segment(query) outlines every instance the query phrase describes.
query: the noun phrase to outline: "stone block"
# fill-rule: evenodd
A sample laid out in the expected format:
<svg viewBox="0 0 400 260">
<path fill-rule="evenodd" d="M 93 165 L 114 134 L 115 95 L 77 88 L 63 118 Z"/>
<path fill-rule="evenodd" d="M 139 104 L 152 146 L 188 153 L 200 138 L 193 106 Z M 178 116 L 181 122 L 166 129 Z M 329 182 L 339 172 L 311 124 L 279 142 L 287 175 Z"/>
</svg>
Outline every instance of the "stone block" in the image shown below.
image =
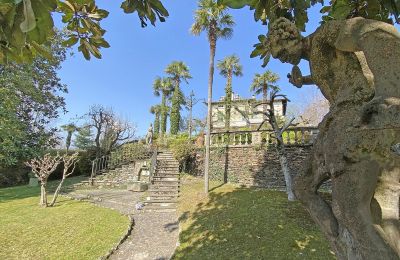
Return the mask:
<svg viewBox="0 0 400 260">
<path fill-rule="evenodd" d="M 142 192 L 147 190 L 148 189 L 148 185 L 147 183 L 137 182 L 133 182 L 135 183 L 131 183 L 127 185 L 127 190 L 129 191 L 138 192 Z"/>
<path fill-rule="evenodd" d="M 29 186 L 34 187 L 35 187 L 39 186 L 39 182 L 37 178 L 33 177 L 35 178 L 30 178 L 29 181 Z"/>
</svg>

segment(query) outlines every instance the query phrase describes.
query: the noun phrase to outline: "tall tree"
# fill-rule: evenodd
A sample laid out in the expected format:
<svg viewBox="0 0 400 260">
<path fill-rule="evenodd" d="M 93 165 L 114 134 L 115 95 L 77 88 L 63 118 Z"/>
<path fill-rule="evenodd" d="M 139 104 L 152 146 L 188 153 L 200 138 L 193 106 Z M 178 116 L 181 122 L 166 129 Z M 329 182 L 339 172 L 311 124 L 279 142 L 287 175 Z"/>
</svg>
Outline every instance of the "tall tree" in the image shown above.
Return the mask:
<svg viewBox="0 0 400 260">
<path fill-rule="evenodd" d="M 217 63 L 217 67 L 219 70 L 221 75 L 228 79 L 225 88 L 225 127 L 226 131 L 229 131 L 230 125 L 231 112 L 232 104 L 232 77 L 235 76 L 243 76 L 242 69 L 243 71 L 242 66 L 239 59 L 236 55 L 230 55 L 232 56 L 228 56 L 222 60 Z"/>
<path fill-rule="evenodd" d="M 254 77 L 253 81 L 250 87 L 250 91 L 254 92 L 257 95 L 261 93 L 262 93 L 263 97 L 263 112 L 264 119 L 268 109 L 268 93 L 269 89 L 273 90 L 277 90 L 278 88 L 275 84 L 279 79 L 279 75 L 269 70 L 268 70 L 262 74 L 256 73 Z"/>
<path fill-rule="evenodd" d="M 159 105 L 153 105 L 155 106 L 151 106 L 150 111 L 155 117 L 154 122 L 154 129 L 153 131 L 155 135 L 158 135 L 160 132 L 160 120 L 161 106 Z"/>
<path fill-rule="evenodd" d="M 135 132 L 135 128 L 128 122 L 120 118 L 114 113 L 112 109 L 108 109 L 100 105 L 96 105 L 91 107 L 89 113 L 87 114 L 88 120 L 88 126 L 95 129 L 95 136 L 94 141 L 96 149 L 96 158 L 99 158 L 103 155 L 107 154 L 121 142 L 126 141 L 130 139 L 134 136 Z"/>
<path fill-rule="evenodd" d="M 87 150 L 92 147 L 94 147 L 94 143 L 92 133 L 90 126 L 81 126 L 83 127 L 79 127 L 79 128 L 76 135 L 75 136 L 74 144 L 78 149 Z"/>
<path fill-rule="evenodd" d="M 189 79 L 193 78 L 192 77 L 189 72 L 189 68 L 181 61 L 175 61 L 168 65 L 165 71 L 170 77 L 173 83 L 173 91 L 171 103 L 170 128 L 170 133 L 174 135 L 178 134 L 181 117 L 180 115 L 181 105 L 185 103 L 185 99 L 183 94 L 180 88 L 180 83 L 184 80 L 187 84 Z"/>
<path fill-rule="evenodd" d="M 74 132 L 75 132 L 79 129 L 75 124 L 71 123 L 70 124 L 64 125 L 61 126 L 62 129 L 67 132 L 66 143 L 65 142 L 66 148 L 66 152 L 68 153 L 71 143 L 72 136 Z"/>
<path fill-rule="evenodd" d="M 195 12 L 195 16 L 194 17 L 195 21 L 191 28 L 192 35 L 200 35 L 202 31 L 206 32 L 210 48 L 208 89 L 207 110 L 207 125 L 206 130 L 207 132 L 205 146 L 206 144 L 205 169 L 204 175 L 205 181 L 205 191 L 208 195 L 209 186 L 209 182 L 208 178 L 209 174 L 210 146 L 211 121 L 212 115 L 211 107 L 212 99 L 212 91 L 214 72 L 214 64 L 217 41 L 219 38 L 226 39 L 231 38 L 233 32 L 232 28 L 235 24 L 231 15 L 227 14 L 227 6 L 220 4 L 215 0 L 200 0 L 198 4 L 198 8 Z"/>
<path fill-rule="evenodd" d="M 57 74 L 62 62 L 66 59 L 66 49 L 61 46 L 62 36 L 58 32 L 51 40 L 51 44 L 48 46 L 51 51 L 50 57 L 45 58 L 41 57 L 36 57 L 31 64 L 19 64 L 12 62 L 0 66 L 0 165 L 10 166 L 27 159 L 38 155 L 45 149 L 59 143 L 55 134 L 58 129 L 50 127 L 50 123 L 54 121 L 61 113 L 65 112 L 65 103 L 62 94 L 67 92 L 67 87 L 61 81 Z"/>
<path fill-rule="evenodd" d="M 168 112 L 169 108 L 167 104 L 168 99 L 169 99 L 174 88 L 172 82 L 173 81 L 169 78 L 165 78 L 157 77 L 154 82 L 153 85 L 154 94 L 157 96 L 161 96 L 162 97 L 160 109 L 160 125 L 161 135 L 163 135 L 166 133 Z M 155 125 L 154 128 L 156 127 Z"/>
</svg>

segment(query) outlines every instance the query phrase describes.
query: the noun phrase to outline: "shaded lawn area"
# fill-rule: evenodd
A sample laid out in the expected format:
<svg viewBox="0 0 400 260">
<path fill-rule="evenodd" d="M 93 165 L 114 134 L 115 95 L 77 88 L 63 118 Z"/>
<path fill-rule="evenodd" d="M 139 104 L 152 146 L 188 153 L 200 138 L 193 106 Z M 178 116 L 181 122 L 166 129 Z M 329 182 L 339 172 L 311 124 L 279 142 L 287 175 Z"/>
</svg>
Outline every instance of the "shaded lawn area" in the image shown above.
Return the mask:
<svg viewBox="0 0 400 260">
<path fill-rule="evenodd" d="M 71 200 L 60 196 L 54 208 L 42 208 L 38 206 L 39 201 L 40 187 L 20 186 L 0 189 L 0 259 L 97 259 L 107 253 L 119 240 L 130 224 L 128 218 L 112 210 L 98 207 L 90 203 Z M 66 180 L 66 186 L 81 181 L 82 177 L 74 177 Z M 59 181 L 49 182 L 49 191 L 53 191 Z M 49 202 L 53 196 L 48 196 Z"/>
<path fill-rule="evenodd" d="M 282 192 L 262 189 L 242 188 L 229 184 L 222 185 L 217 183 L 209 183 L 212 189 L 207 200 L 203 192 L 203 180 L 192 178 L 184 178 L 181 190 L 179 206 L 181 232 L 180 237 L 180 245 L 175 252 L 174 259 L 336 259 L 330 249 L 328 243 L 307 213 L 298 202 L 288 202 L 286 194 Z"/>
</svg>

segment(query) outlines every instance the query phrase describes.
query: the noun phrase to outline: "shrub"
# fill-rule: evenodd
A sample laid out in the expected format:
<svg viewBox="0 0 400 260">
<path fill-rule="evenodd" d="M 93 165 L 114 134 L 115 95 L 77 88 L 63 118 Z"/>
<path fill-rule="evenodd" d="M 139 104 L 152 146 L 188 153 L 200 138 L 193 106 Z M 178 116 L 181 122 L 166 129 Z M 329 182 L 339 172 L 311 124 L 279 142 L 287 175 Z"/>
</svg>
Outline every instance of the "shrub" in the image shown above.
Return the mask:
<svg viewBox="0 0 400 260">
<path fill-rule="evenodd" d="M 0 168 L 0 187 L 7 187 L 25 184 L 29 181 L 29 177 L 28 175 L 30 171 L 31 170 L 22 165 L 18 165 L 18 166 L 7 168 Z"/>
<path fill-rule="evenodd" d="M 173 136 L 168 138 L 167 141 L 167 145 L 170 149 L 180 164 L 181 171 L 185 171 L 188 163 L 191 160 L 195 157 L 196 153 L 194 142 L 193 140 L 188 138 L 189 137 L 185 134 L 180 134 L 182 135 Z"/>
</svg>

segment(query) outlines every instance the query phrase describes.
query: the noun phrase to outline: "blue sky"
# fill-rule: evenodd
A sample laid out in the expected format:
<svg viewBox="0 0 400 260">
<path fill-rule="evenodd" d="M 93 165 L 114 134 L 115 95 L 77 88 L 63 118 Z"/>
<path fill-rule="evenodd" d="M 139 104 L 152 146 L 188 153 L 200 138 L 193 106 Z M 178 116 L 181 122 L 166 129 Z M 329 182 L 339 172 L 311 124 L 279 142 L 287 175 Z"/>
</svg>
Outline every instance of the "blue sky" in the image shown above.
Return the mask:
<svg viewBox="0 0 400 260">
<path fill-rule="evenodd" d="M 103 59 L 98 60 L 94 58 L 87 62 L 80 53 L 74 50 L 75 55 L 69 58 L 64 62 L 59 74 L 63 82 L 68 85 L 69 93 L 65 96 L 68 112 L 56 123 L 61 124 L 69 122 L 71 118 L 82 115 L 94 104 L 101 104 L 108 107 L 113 107 L 114 111 L 137 125 L 137 136 L 143 136 L 154 117 L 149 112 L 150 106 L 160 102 L 160 98 L 153 95 L 152 88 L 153 79 L 157 76 L 163 76 L 165 67 L 174 60 L 184 61 L 188 66 L 193 77 L 188 84 L 183 84 L 182 89 L 187 95 L 192 89 L 198 98 L 206 98 L 207 90 L 209 55 L 209 46 L 205 34 L 194 36 L 189 33 L 189 29 L 193 21 L 194 12 L 197 7 L 197 1 L 163 1 L 171 16 L 163 23 L 157 23 L 155 27 L 141 28 L 136 14 L 125 15 L 120 7 L 120 1 L 97 0 L 99 7 L 110 11 L 109 17 L 102 22 L 102 27 L 107 30 L 105 37 L 112 47 L 102 50 Z M 233 79 L 233 91 L 244 97 L 250 97 L 249 87 L 255 73 L 262 73 L 265 69 L 261 67 L 261 61 L 257 58 L 249 58 L 253 44 L 257 42 L 257 35 L 266 33 L 266 27 L 254 21 L 253 12 L 247 9 L 230 10 L 236 23 L 232 39 L 228 40 L 219 40 L 217 44 L 216 61 L 220 60 L 229 55 L 235 54 L 239 57 L 243 67 L 243 77 Z M 272 59 L 267 68 L 279 74 L 281 78 L 279 82 L 283 93 L 287 94 L 293 104 L 299 104 L 303 102 L 305 97 L 316 91 L 316 87 L 308 86 L 300 90 L 288 83 L 286 76 L 293 66 Z M 217 99 L 224 94 L 225 79 L 216 70 L 213 89 L 213 100 Z M 315 30 L 319 21 L 319 6 L 310 10 L 310 20 L 305 35 Z M 200 103 L 194 107 L 194 117 L 205 117 L 206 107 Z M 308 66 L 305 62 L 301 66 L 304 75 L 308 73 Z M 187 111 L 183 109 L 181 114 L 186 115 Z"/>
</svg>

